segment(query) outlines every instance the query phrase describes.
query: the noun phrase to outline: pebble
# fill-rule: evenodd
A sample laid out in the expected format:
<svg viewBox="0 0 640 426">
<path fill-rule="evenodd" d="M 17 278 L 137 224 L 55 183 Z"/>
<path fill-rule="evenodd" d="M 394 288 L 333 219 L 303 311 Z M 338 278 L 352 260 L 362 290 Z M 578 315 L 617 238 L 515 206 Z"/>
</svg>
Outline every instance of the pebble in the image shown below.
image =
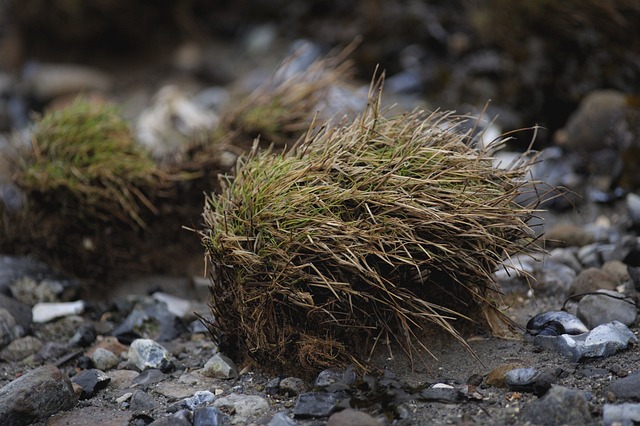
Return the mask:
<svg viewBox="0 0 640 426">
<path fill-rule="evenodd" d="M 147 386 L 164 381 L 168 376 L 160 370 L 151 368 L 143 371 L 136 377 L 133 380 L 132 384 L 140 386 Z"/>
<path fill-rule="evenodd" d="M 546 230 L 544 235 L 546 244 L 552 247 L 582 247 L 586 245 L 594 243 L 595 239 L 592 233 L 588 232 L 584 227 L 571 223 L 559 223 Z"/>
<path fill-rule="evenodd" d="M 625 403 L 617 405 L 609 404 L 603 404 L 603 422 L 604 426 L 632 426 L 640 423 L 640 403 Z"/>
<path fill-rule="evenodd" d="M 600 269 L 590 267 L 580 272 L 571 285 L 570 292 L 571 295 L 579 295 L 594 292 L 598 290 L 603 289 L 615 291 L 617 286 L 616 281 L 608 274 Z"/>
<path fill-rule="evenodd" d="M 96 338 L 96 331 L 95 327 L 92 323 L 88 322 L 80 325 L 77 330 L 74 334 L 69 340 L 69 345 L 74 346 L 86 347 L 91 345 L 95 342 Z"/>
<path fill-rule="evenodd" d="M 23 330 L 28 330 L 33 320 L 30 306 L 23 303 L 11 297 L 7 296 L 3 294 L 0 294 L 0 309 L 4 309 L 10 313 L 13 317 L 15 321 L 18 326 L 22 327 Z"/>
<path fill-rule="evenodd" d="M 44 323 L 61 317 L 84 313 L 85 303 L 81 300 L 73 302 L 43 303 L 37 303 L 32 307 L 33 322 L 38 323 Z"/>
<path fill-rule="evenodd" d="M 146 411 L 151 410 L 157 406 L 157 402 L 153 396 L 146 392 L 137 388 L 133 392 L 129 401 L 129 409 L 135 412 Z"/>
<path fill-rule="evenodd" d="M 348 389 L 356 380 L 355 367 L 350 366 L 345 369 L 333 368 L 325 369 L 319 373 L 314 383 L 314 387 L 324 389 L 332 388 L 332 390 L 338 390 L 342 388 Z"/>
<path fill-rule="evenodd" d="M 632 279 L 631 278 L 628 272 L 628 268 L 626 264 L 619 260 L 612 260 L 604 263 L 601 270 L 611 276 L 618 285 L 623 284 Z"/>
<path fill-rule="evenodd" d="M 302 379 L 294 377 L 284 377 L 279 383 L 279 387 L 282 392 L 291 396 L 296 396 L 303 393 L 307 392 L 307 385 Z"/>
<path fill-rule="evenodd" d="M 0 293 L 6 294 L 10 293 L 9 289 L 13 287 L 18 281 L 22 281 L 26 278 L 32 282 L 39 282 L 48 277 L 54 278 L 60 276 L 50 268 L 47 264 L 22 256 L 12 256 L 0 255 Z M 14 294 L 14 288 L 10 292 Z"/>
<path fill-rule="evenodd" d="M 149 339 L 136 339 L 131 344 L 128 353 L 128 361 L 142 371 L 149 368 L 159 369 L 164 372 L 167 372 L 173 368 L 173 364 L 169 352 L 163 347 L 154 341 Z"/>
<path fill-rule="evenodd" d="M 107 387 L 111 379 L 103 371 L 96 369 L 91 369 L 87 370 L 84 370 L 72 377 L 71 382 L 79 386 L 81 391 L 79 395 L 78 394 L 80 400 L 89 399 L 96 395 L 97 392 Z"/>
<path fill-rule="evenodd" d="M 122 390 L 130 388 L 133 384 L 134 379 L 140 374 L 136 371 L 128 370 L 113 370 L 106 372 L 107 376 L 111 379 L 110 386 L 115 389 Z"/>
<path fill-rule="evenodd" d="M 380 426 L 380 423 L 374 418 L 368 414 L 354 409 L 346 409 L 330 416 L 325 426 Z"/>
<path fill-rule="evenodd" d="M 30 356 L 35 354 L 42 348 L 43 344 L 41 340 L 33 336 L 26 336 L 14 340 L 8 345 L 0 351 L 0 358 L 11 362 L 21 361 Z"/>
<path fill-rule="evenodd" d="M 524 422 L 529 422 L 536 425 L 552 426 L 557 425 L 582 425 L 591 424 L 592 420 L 588 404 L 583 392 L 571 389 L 561 386 L 552 386 L 546 394 L 540 398 L 529 403 L 522 409 L 521 420 Z"/>
<path fill-rule="evenodd" d="M 548 373 L 540 371 L 534 368 L 517 368 L 507 372 L 504 377 L 504 383 L 510 390 L 518 392 L 530 392 L 537 396 L 542 396 L 550 389 L 554 381 L 552 376 Z"/>
<path fill-rule="evenodd" d="M 193 426 L 219 426 L 225 424 L 226 420 L 226 416 L 216 407 L 198 407 L 193 410 Z"/>
<path fill-rule="evenodd" d="M 614 291 L 606 290 L 599 290 L 594 294 L 586 295 L 578 303 L 576 315 L 590 328 L 595 328 L 596 326 L 609 323 L 613 321 L 618 321 L 628 326 L 632 326 L 635 323 L 637 315 L 637 310 L 635 302 L 623 294 Z"/>
<path fill-rule="evenodd" d="M 269 410 L 269 404 L 265 398 L 257 395 L 245 395 L 232 393 L 226 396 L 216 399 L 213 404 L 213 406 L 223 411 L 231 410 L 235 411 L 234 422 L 239 422 L 246 421 L 246 419 L 263 414 Z"/>
<path fill-rule="evenodd" d="M 310 418 L 329 417 L 335 409 L 339 399 L 332 393 L 313 392 L 309 392 L 298 395 L 294 409 L 294 418 L 303 419 Z"/>
<path fill-rule="evenodd" d="M 181 410 L 169 416 L 163 417 L 154 421 L 148 424 L 150 426 L 193 426 L 190 417 L 190 413 L 186 410 Z"/>
<path fill-rule="evenodd" d="M 205 364 L 203 368 L 202 374 L 207 377 L 225 379 L 230 379 L 238 377 L 238 372 L 234 362 L 226 356 L 216 352 Z"/>
<path fill-rule="evenodd" d="M 7 310 L 3 308 L 0 308 L 0 350 L 9 344 L 14 340 L 24 334 L 24 330 L 22 327 L 18 326 L 12 314 Z"/>
<path fill-rule="evenodd" d="M 105 371 L 109 370 L 117 366 L 119 362 L 119 358 L 112 352 L 106 349 L 102 348 L 98 348 L 91 354 L 91 359 L 95 367 L 100 370 Z"/>
<path fill-rule="evenodd" d="M 165 304 L 169 312 L 178 317 L 183 318 L 190 314 L 193 309 L 190 301 L 172 295 L 167 293 L 159 292 L 155 292 L 152 296 L 153 299 Z"/>
<path fill-rule="evenodd" d="M 635 227 L 640 227 L 640 196 L 634 193 L 630 192 L 626 197 L 626 204 L 629 216 L 632 222 Z"/>
<path fill-rule="evenodd" d="M 631 343 L 635 343 L 639 340 L 632 331 L 626 326 L 620 322 L 614 321 L 614 322 L 598 326 L 589 332 L 577 335 L 562 334 L 558 336 L 538 335 L 533 337 L 533 343 L 544 348 L 555 350 L 570 358 L 573 362 L 577 362 L 583 358 L 606 357 L 611 355 L 618 351 L 626 348 Z"/>
<path fill-rule="evenodd" d="M 172 340 L 186 332 L 186 326 L 181 319 L 168 310 L 166 303 L 153 300 L 151 301 L 146 301 L 136 306 L 130 313 L 124 321 L 111 332 L 112 336 L 126 339 L 130 336 L 137 336 L 163 342 Z"/>
<path fill-rule="evenodd" d="M 208 390 L 204 390 L 202 391 L 197 391 L 192 397 L 184 399 L 183 402 L 184 406 L 192 411 L 199 407 L 213 402 L 216 398 L 212 392 Z"/>
<path fill-rule="evenodd" d="M 77 403 L 77 398 L 74 392 L 69 378 L 53 365 L 46 365 L 33 370 L 14 380 L 0 389 L 0 419 L 3 419 L 4 424 L 27 424 L 38 419 L 45 419 L 59 411 L 72 409 Z"/>
<path fill-rule="evenodd" d="M 611 395 L 616 400 L 632 400 L 636 401 L 640 400 L 640 371 L 636 371 L 626 377 L 618 379 L 605 388 L 605 395 Z"/>
<path fill-rule="evenodd" d="M 557 336 L 563 334 L 570 334 L 575 335 L 584 333 L 589 330 L 583 322 L 574 315 L 564 311 L 549 311 L 534 316 L 527 322 L 526 329 L 528 335 L 553 336 Z"/>
</svg>

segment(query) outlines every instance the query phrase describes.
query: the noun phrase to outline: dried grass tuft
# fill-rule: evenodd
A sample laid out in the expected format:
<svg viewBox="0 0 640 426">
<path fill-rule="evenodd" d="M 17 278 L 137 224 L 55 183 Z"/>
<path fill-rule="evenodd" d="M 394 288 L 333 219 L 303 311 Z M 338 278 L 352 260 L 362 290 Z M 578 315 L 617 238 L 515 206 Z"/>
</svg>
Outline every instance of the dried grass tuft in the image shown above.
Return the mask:
<svg viewBox="0 0 640 426">
<path fill-rule="evenodd" d="M 521 251 L 534 237 L 526 222 L 535 210 L 513 202 L 521 192 L 528 160 L 524 159 L 505 171 L 492 167 L 490 152 L 472 149 L 468 136 L 458 131 L 456 119 L 451 114 L 415 112 L 394 116 L 380 111 L 378 100 L 372 99 L 362 117 L 346 125 L 330 125 L 309 132 L 304 140 L 284 154 L 255 149 L 239 163 L 234 177 L 224 177 L 222 193 L 207 198 L 203 216 L 206 225 L 201 234 L 213 278 L 211 307 L 216 320 L 211 329 L 231 353 L 247 354 L 262 364 L 278 368 L 301 366 L 309 370 L 353 362 L 366 367 L 366 357 L 378 341 L 397 340 L 410 355 L 429 346 L 419 340 L 420 330 L 442 329 L 464 343 L 455 324 L 461 319 L 478 320 L 482 313 L 497 314 L 498 294 L 490 274 L 505 257 Z"/>
</svg>

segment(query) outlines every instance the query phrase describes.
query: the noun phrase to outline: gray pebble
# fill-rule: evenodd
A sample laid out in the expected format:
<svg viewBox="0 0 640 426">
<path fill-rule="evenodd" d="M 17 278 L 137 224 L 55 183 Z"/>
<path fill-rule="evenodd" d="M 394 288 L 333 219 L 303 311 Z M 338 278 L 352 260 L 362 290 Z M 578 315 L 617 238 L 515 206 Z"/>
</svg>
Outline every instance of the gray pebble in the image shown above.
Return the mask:
<svg viewBox="0 0 640 426">
<path fill-rule="evenodd" d="M 15 320 L 12 314 L 6 309 L 0 308 L 0 349 L 5 347 L 15 339 L 21 335 L 21 328 L 17 325 Z"/>
<path fill-rule="evenodd" d="M 186 407 L 187 408 L 193 411 L 196 408 L 209 403 L 213 402 L 216 398 L 214 394 L 211 391 L 206 390 L 202 391 L 197 391 L 191 398 L 186 398 L 183 402 Z"/>
<path fill-rule="evenodd" d="M 276 414 L 272 417 L 272 418 L 268 424 L 268 426 L 296 426 L 297 424 L 294 420 L 289 417 L 285 412 L 280 412 Z"/>
<path fill-rule="evenodd" d="M 157 402 L 153 396 L 143 390 L 137 389 L 132 394 L 129 400 L 129 407 L 131 411 L 136 412 L 151 410 L 157 406 Z"/>
<path fill-rule="evenodd" d="M 327 417 L 332 414 L 335 409 L 337 402 L 337 398 L 333 393 L 309 392 L 299 395 L 294 408 L 294 418 L 298 418 L 303 419 L 308 418 Z"/>
<path fill-rule="evenodd" d="M 149 424 L 148 426 L 192 426 L 191 418 L 190 413 L 186 410 L 181 410 L 169 416 L 164 417 L 156 420 Z"/>
<path fill-rule="evenodd" d="M 143 371 L 133 380 L 133 384 L 141 386 L 146 386 L 163 381 L 168 377 L 162 371 L 158 369 L 148 369 Z"/>
<path fill-rule="evenodd" d="M 604 404 L 603 409 L 603 422 L 604 426 L 632 426 L 640 423 L 640 403 L 625 403 L 616 405 L 612 404 Z"/>
<path fill-rule="evenodd" d="M 530 422 L 536 425 L 551 426 L 569 424 L 578 425 L 591 424 L 591 415 L 587 401 L 583 392 L 560 386 L 553 386 L 544 396 L 527 404 L 523 409 L 521 419 L 525 422 Z"/>
<path fill-rule="evenodd" d="M 280 381 L 279 386 L 282 392 L 290 395 L 291 396 L 296 396 L 307 391 L 307 387 L 305 383 L 302 379 L 294 377 L 286 377 Z"/>
<path fill-rule="evenodd" d="M 209 359 L 205 364 L 202 373 L 207 377 L 225 379 L 237 378 L 238 375 L 237 368 L 232 360 L 225 356 L 219 353 L 217 353 Z"/>
<path fill-rule="evenodd" d="M 95 367 L 100 370 L 105 371 L 109 370 L 117 366 L 119 362 L 119 358 L 112 352 L 106 349 L 102 348 L 97 348 L 90 357 Z"/>
<path fill-rule="evenodd" d="M 41 340 L 33 336 L 26 336 L 14 340 L 8 345 L 0 351 L 0 358 L 5 360 L 14 362 L 23 360 L 28 357 L 37 353 L 42 348 L 43 344 Z"/>
<path fill-rule="evenodd" d="M 577 316 L 590 328 L 594 328 L 599 325 L 605 324 L 614 321 L 618 321 L 628 326 L 632 325 L 636 322 L 637 310 L 634 301 L 623 294 L 614 291 L 606 290 L 600 290 L 594 294 L 586 295 L 579 301 L 577 309 Z"/>
<path fill-rule="evenodd" d="M 269 410 L 269 405 L 266 399 L 260 396 L 254 395 L 244 395 L 232 393 L 226 396 L 218 398 L 213 405 L 219 409 L 223 410 L 228 409 L 234 410 L 236 414 L 235 420 L 238 421 L 263 414 Z"/>
<path fill-rule="evenodd" d="M 142 371 L 149 368 L 159 369 L 164 372 L 171 370 L 173 366 L 169 352 L 163 347 L 154 341 L 149 339 L 136 339 L 131 344 L 128 353 L 128 361 Z"/>
<path fill-rule="evenodd" d="M 619 400 L 640 400 L 640 371 L 636 371 L 626 377 L 618 379 L 609 385 L 605 390 L 605 394 L 610 394 Z"/>
<path fill-rule="evenodd" d="M 219 410 L 215 407 L 198 407 L 193 412 L 193 426 L 219 426 L 225 424 L 225 415 Z"/>
<path fill-rule="evenodd" d="M 71 409 L 77 404 L 77 398 L 74 392 L 69 378 L 53 365 L 47 365 L 33 370 L 14 380 L 0 389 L 0 419 L 6 424 L 27 424 L 38 419 L 44 419 L 60 411 Z"/>
<path fill-rule="evenodd" d="M 30 327 L 32 320 L 32 314 L 30 306 L 24 304 L 13 298 L 7 296 L 3 294 L 0 294 L 0 309 L 6 309 L 14 318 L 16 323 L 24 329 L 26 330 Z"/>
</svg>

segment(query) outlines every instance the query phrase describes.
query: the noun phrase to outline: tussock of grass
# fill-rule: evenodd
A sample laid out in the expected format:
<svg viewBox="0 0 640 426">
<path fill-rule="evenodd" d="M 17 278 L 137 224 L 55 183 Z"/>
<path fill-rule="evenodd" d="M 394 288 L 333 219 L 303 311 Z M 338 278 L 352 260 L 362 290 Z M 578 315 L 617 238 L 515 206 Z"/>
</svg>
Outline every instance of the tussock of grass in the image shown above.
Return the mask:
<svg viewBox="0 0 640 426">
<path fill-rule="evenodd" d="M 248 147 L 257 136 L 267 145 L 283 146 L 294 142 L 307 130 L 318 110 L 332 103 L 328 99 L 332 89 L 342 85 L 351 72 L 351 63 L 345 59 L 353 47 L 348 48 L 339 54 L 320 58 L 303 68 L 297 62 L 304 51 L 303 47 L 285 60 L 276 73 L 256 90 L 241 101 L 237 107 L 228 113 L 223 122 L 223 126 L 232 132 L 236 132 L 236 142 L 242 146 L 242 140 L 248 141 Z"/>
<path fill-rule="evenodd" d="M 154 213 L 155 209 L 143 189 L 162 185 L 156 165 L 144 150 L 134 143 L 130 129 L 113 106 L 92 104 L 80 99 L 64 109 L 47 113 L 35 124 L 30 144 L 17 161 L 16 183 L 32 197 L 36 196 L 51 208 L 57 207 L 70 212 L 79 219 L 90 222 L 94 220 L 109 221 L 115 219 L 135 227 L 144 227 L 144 214 Z"/>
<path fill-rule="evenodd" d="M 212 310 L 217 321 L 211 327 L 228 350 L 247 354 L 262 364 L 277 367 L 301 365 L 309 370 L 349 362 L 366 365 L 366 357 L 377 341 L 398 340 L 410 355 L 419 347 L 429 348 L 418 339 L 421 329 L 439 327 L 464 342 L 453 324 L 461 318 L 478 320 L 479 314 L 496 311 L 496 290 L 490 274 L 505 256 L 520 251 L 533 237 L 526 223 L 533 209 L 516 205 L 513 201 L 520 191 L 526 164 L 520 163 L 507 170 L 498 170 L 491 166 L 490 153 L 474 151 L 449 114 L 415 112 L 396 116 L 380 113 L 378 102 L 372 100 L 361 118 L 349 124 L 311 131 L 297 147 L 279 155 L 255 149 L 238 164 L 236 176 L 224 178 L 222 193 L 208 197 L 203 215 L 206 226 L 200 233 L 212 268 Z"/>
</svg>

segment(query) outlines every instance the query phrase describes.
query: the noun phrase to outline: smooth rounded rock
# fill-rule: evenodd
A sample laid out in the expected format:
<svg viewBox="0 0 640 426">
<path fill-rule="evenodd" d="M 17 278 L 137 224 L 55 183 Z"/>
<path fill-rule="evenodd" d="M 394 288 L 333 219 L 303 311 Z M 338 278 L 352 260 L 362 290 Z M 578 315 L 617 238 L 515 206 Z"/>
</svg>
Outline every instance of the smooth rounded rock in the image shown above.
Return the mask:
<svg viewBox="0 0 640 426">
<path fill-rule="evenodd" d="M 111 369 L 117 366 L 119 362 L 119 358 L 112 352 L 106 349 L 102 348 L 98 348 L 92 353 L 91 358 L 94 366 L 98 369 L 104 371 Z"/>
<path fill-rule="evenodd" d="M 542 396 L 550 389 L 553 382 L 551 375 L 533 368 L 518 368 L 507 372 L 504 377 L 504 382 L 507 388 L 513 391 L 522 392 L 530 392 L 537 396 Z"/>
<path fill-rule="evenodd" d="M 560 386 L 552 386 L 550 390 L 542 397 L 529 403 L 523 408 L 521 416 L 521 421 L 543 426 L 570 425 L 581 425 L 590 424 L 592 420 L 588 403 L 583 392 Z"/>
<path fill-rule="evenodd" d="M 599 325 L 606 324 L 614 321 L 618 321 L 628 326 L 634 325 L 637 315 L 637 309 L 634 301 L 623 294 L 617 292 L 606 290 L 599 290 L 596 293 L 584 296 L 578 303 L 576 315 L 591 329 Z"/>
<path fill-rule="evenodd" d="M 14 380 L 0 389 L 0 419 L 3 419 L 4 424 L 27 424 L 38 419 L 44 419 L 60 411 L 69 410 L 77 404 L 77 398 L 74 392 L 69 378 L 53 365 L 46 365 L 33 370 Z"/>
<path fill-rule="evenodd" d="M 487 385 L 502 388 L 506 386 L 504 381 L 506 373 L 512 370 L 523 367 L 522 363 L 509 363 L 500 365 L 489 372 L 486 377 L 484 381 Z"/>
<path fill-rule="evenodd" d="M 608 274 L 600 269 L 594 268 L 587 268 L 579 273 L 575 280 L 571 283 L 570 294 L 573 295 L 579 295 L 594 292 L 601 289 L 612 290 L 616 290 L 616 281 Z"/>
<path fill-rule="evenodd" d="M 611 277 L 612 277 L 617 284 L 622 284 L 632 279 L 631 278 L 628 272 L 628 268 L 626 264 L 619 260 L 611 260 L 604 263 L 601 269 Z"/>
<path fill-rule="evenodd" d="M 632 426 L 640 423 L 640 403 L 626 403 L 622 404 L 603 404 L 603 422 L 604 426 L 625 426 L 627 425 Z"/>
<path fill-rule="evenodd" d="M 291 396 L 296 396 L 307 391 L 307 386 L 305 382 L 301 379 L 296 377 L 286 377 L 279 382 L 279 387 L 282 392 Z"/>
<path fill-rule="evenodd" d="M 536 315 L 529 320 L 526 326 L 526 331 L 531 335 L 557 336 L 563 334 L 567 334 L 576 335 L 588 332 L 588 329 L 582 321 L 574 315 L 564 311 L 548 311 Z"/>
<path fill-rule="evenodd" d="M 612 397 L 617 400 L 627 400 L 640 401 L 640 371 L 636 371 L 626 377 L 618 379 L 605 388 L 605 395 Z"/>
</svg>

